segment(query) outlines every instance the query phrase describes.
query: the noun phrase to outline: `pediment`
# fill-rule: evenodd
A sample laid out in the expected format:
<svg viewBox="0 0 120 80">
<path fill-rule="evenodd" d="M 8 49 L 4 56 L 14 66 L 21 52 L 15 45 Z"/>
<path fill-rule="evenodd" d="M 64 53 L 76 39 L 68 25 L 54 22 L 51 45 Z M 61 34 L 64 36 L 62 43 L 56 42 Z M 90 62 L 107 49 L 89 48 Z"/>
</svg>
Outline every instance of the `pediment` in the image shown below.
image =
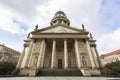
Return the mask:
<svg viewBox="0 0 120 80">
<path fill-rule="evenodd" d="M 51 28 L 41 31 L 39 32 L 41 33 L 80 33 L 80 31 L 72 28 L 70 27 L 58 26 L 56 27 Z"/>
</svg>

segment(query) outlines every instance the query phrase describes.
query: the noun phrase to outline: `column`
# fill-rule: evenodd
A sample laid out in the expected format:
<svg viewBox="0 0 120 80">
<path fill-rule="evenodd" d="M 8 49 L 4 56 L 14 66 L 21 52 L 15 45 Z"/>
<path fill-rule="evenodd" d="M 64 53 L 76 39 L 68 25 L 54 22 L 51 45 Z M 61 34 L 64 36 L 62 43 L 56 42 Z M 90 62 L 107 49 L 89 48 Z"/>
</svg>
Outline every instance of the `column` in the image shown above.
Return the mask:
<svg viewBox="0 0 120 80">
<path fill-rule="evenodd" d="M 42 40 L 40 50 L 38 60 L 37 64 L 37 68 L 40 68 L 41 66 L 42 54 L 44 44 L 44 40 Z"/>
<path fill-rule="evenodd" d="M 88 40 L 86 40 L 86 44 L 88 51 L 88 55 L 89 55 L 92 68 L 95 68 L 95 64 L 93 58 L 90 48 L 90 45 Z"/>
<path fill-rule="evenodd" d="M 97 68 L 97 61 L 96 54 L 95 50 L 93 46 L 91 46 L 91 51 L 93 59 L 94 60 L 95 68 Z"/>
<path fill-rule="evenodd" d="M 32 54 L 32 52 L 34 45 L 33 46 L 34 42 L 35 39 L 32 39 L 30 45 L 30 46 L 28 50 L 28 54 L 26 64 L 27 68 L 29 63 L 29 62 L 31 54 Z"/>
<path fill-rule="evenodd" d="M 68 54 L 67 45 L 67 41 L 68 40 L 64 39 L 64 57 L 65 65 L 65 69 L 68 68 Z"/>
<path fill-rule="evenodd" d="M 20 55 L 16 68 L 20 68 L 24 57 L 25 53 L 26 46 L 24 46 L 24 48 L 21 54 Z"/>
<path fill-rule="evenodd" d="M 44 61 L 45 53 L 46 43 L 44 43 L 43 48 L 42 56 L 41 65 L 42 69 L 44 65 Z"/>
<path fill-rule="evenodd" d="M 51 68 L 52 70 L 55 66 L 55 53 L 56 49 L 55 51 L 56 47 L 56 42 L 54 38 L 53 42 L 52 51 L 52 55 L 51 64 Z"/>
<path fill-rule="evenodd" d="M 27 48 L 26 46 L 24 59 L 22 63 L 23 67 L 29 67 L 27 66 L 28 64 L 28 60 L 30 56 L 31 51 L 33 44 L 33 39 L 30 43 L 30 44 Z"/>
<path fill-rule="evenodd" d="M 29 59 L 28 67 L 31 67 L 32 58 L 33 56 L 33 52 L 35 44 L 34 42 L 33 45 L 31 53 Z"/>
<path fill-rule="evenodd" d="M 81 68 L 80 59 L 79 49 L 78 44 L 78 42 L 75 38 L 75 51 L 77 60 L 77 64 L 79 69 Z"/>
<path fill-rule="evenodd" d="M 98 65 L 99 65 L 99 68 L 102 68 L 102 65 L 99 57 L 98 52 L 96 48 L 96 45 L 94 48 L 96 53 Z"/>
</svg>

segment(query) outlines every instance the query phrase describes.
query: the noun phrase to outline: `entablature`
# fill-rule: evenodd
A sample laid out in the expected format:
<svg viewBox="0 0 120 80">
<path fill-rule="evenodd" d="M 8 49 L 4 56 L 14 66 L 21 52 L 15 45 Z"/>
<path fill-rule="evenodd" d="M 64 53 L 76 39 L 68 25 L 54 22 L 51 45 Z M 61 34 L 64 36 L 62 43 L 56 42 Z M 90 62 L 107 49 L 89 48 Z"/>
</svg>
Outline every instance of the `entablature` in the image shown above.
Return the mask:
<svg viewBox="0 0 120 80">
<path fill-rule="evenodd" d="M 86 35 L 73 34 L 40 34 L 42 35 L 38 34 L 40 35 L 32 35 L 31 39 L 32 38 L 88 38 L 88 36 Z"/>
</svg>

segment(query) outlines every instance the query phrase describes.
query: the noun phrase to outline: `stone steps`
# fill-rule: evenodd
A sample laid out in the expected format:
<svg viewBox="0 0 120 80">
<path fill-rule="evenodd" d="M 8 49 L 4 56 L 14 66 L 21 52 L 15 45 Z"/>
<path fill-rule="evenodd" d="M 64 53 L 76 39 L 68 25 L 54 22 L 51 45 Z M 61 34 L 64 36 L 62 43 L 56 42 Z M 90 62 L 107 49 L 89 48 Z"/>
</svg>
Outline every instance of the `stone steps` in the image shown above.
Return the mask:
<svg viewBox="0 0 120 80">
<path fill-rule="evenodd" d="M 37 76 L 83 76 L 80 70 L 76 69 L 42 69 L 38 71 Z"/>
</svg>

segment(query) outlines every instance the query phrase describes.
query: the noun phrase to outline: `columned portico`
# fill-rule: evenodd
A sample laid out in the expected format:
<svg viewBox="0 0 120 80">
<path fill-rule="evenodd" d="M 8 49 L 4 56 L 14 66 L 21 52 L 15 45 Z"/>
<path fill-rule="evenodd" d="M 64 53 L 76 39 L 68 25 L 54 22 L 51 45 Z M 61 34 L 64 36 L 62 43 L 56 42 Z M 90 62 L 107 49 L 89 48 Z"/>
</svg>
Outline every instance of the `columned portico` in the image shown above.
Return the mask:
<svg viewBox="0 0 120 80">
<path fill-rule="evenodd" d="M 56 41 L 57 40 L 53 39 L 52 51 L 51 64 L 51 69 L 55 68 L 55 64 L 56 54 Z"/>
<path fill-rule="evenodd" d="M 68 68 L 68 52 L 67 45 L 67 41 L 68 40 L 64 39 L 64 55 L 65 67 L 64 66 L 65 69 Z"/>
</svg>

